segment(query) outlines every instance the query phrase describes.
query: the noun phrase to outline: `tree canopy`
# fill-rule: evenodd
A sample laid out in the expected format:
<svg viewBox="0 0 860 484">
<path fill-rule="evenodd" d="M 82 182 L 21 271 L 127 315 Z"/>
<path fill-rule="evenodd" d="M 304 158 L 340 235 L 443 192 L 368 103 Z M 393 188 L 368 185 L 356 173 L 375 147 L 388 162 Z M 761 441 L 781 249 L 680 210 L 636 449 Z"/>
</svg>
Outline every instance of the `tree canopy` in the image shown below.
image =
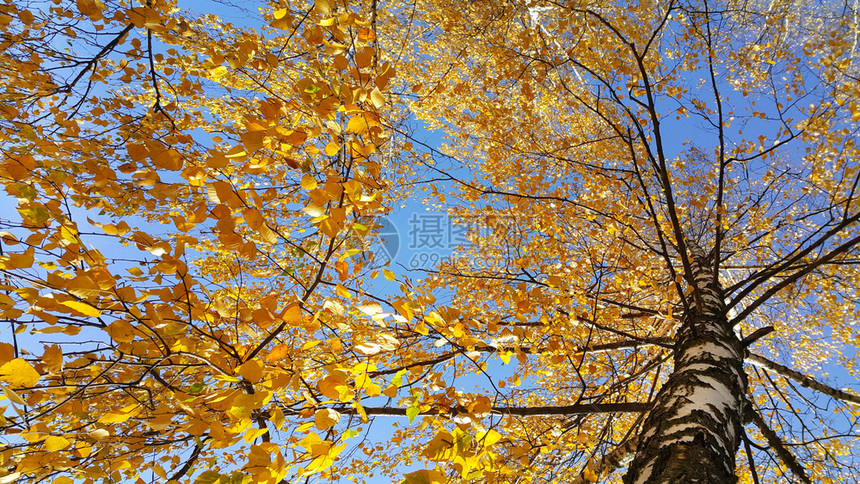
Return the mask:
<svg viewBox="0 0 860 484">
<path fill-rule="evenodd" d="M 528 483 L 532 482 L 849 482 L 860 479 L 857 472 L 859 391 L 856 385 L 860 273 L 858 5 L 838 2 L 745 1 L 343 0 L 249 2 L 148 0 L 0 1 L 0 175 L 5 193 L 0 201 L 0 386 L 0 482 L 258 483 L 352 481 Z M 437 264 L 412 270 L 373 249 L 385 235 L 385 223 L 427 207 L 459 229 L 458 247 Z"/>
</svg>

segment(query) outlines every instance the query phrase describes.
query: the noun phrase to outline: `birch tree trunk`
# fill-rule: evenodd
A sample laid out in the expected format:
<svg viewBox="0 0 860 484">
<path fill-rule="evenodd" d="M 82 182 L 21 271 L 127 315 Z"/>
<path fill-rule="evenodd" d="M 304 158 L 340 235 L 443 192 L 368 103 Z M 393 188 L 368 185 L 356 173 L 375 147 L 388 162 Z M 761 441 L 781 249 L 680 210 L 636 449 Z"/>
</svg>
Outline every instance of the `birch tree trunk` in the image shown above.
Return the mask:
<svg viewBox="0 0 860 484">
<path fill-rule="evenodd" d="M 644 424 L 640 444 L 624 478 L 626 484 L 665 483 L 704 483 L 723 484 L 736 482 L 735 460 L 742 433 L 742 414 L 747 384 L 743 366 L 743 348 L 727 321 L 722 289 L 703 251 L 693 247 L 691 265 L 696 287 L 689 300 L 689 310 L 676 337 L 676 350 L 673 373 L 657 395 L 654 406 Z"/>
</svg>

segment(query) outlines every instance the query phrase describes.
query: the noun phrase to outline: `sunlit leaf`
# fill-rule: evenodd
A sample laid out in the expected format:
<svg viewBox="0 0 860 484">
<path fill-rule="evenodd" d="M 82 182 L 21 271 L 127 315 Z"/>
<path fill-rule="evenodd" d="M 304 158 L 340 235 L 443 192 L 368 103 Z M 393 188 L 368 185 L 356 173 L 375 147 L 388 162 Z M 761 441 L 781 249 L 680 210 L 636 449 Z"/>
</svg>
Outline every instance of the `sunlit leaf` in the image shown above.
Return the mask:
<svg viewBox="0 0 860 484">
<path fill-rule="evenodd" d="M 16 358 L 3 364 L 0 368 L 0 381 L 4 382 L 14 387 L 31 387 L 35 385 L 41 377 L 29 362 L 22 358 Z"/>
</svg>

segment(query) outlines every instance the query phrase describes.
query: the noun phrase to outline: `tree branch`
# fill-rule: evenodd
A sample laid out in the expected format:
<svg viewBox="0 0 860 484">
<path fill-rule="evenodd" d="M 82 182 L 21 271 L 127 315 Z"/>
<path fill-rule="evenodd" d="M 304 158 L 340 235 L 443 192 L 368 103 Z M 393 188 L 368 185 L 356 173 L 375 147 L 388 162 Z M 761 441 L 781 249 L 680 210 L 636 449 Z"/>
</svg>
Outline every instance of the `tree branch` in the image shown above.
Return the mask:
<svg viewBox="0 0 860 484">
<path fill-rule="evenodd" d="M 751 334 L 746 337 L 742 340 L 741 344 L 743 348 L 747 348 L 753 344 L 759 339 L 774 331 L 776 329 L 772 326 L 766 326 L 758 329 Z"/>
<path fill-rule="evenodd" d="M 805 469 L 799 463 L 794 455 L 786 448 L 781 440 L 773 430 L 769 428 L 764 420 L 756 410 L 750 408 L 751 418 L 752 421 L 760 431 L 779 458 L 791 471 L 799 480 L 805 484 L 812 484 L 806 473 Z"/>
<path fill-rule="evenodd" d="M 589 470 L 597 477 L 598 481 L 620 468 L 626 465 L 632 458 L 639 443 L 638 435 L 626 441 L 598 460 L 589 462 L 581 473 L 576 478 L 571 481 L 571 484 L 586 484 L 594 481 L 585 476 L 585 469 Z"/>
<path fill-rule="evenodd" d="M 84 67 L 75 77 L 71 82 L 68 82 L 63 86 L 56 88 L 54 92 L 71 92 L 71 90 L 87 72 L 95 69 L 98 61 L 108 55 L 120 42 L 125 35 L 134 28 L 134 24 L 127 24 L 121 31 L 117 33 L 115 37 L 100 50 L 96 55 L 86 62 Z"/>
<path fill-rule="evenodd" d="M 742 437 L 746 452 L 751 476 L 754 484 L 760 484 L 757 473 L 751 447 L 750 438 L 744 433 Z"/>
<path fill-rule="evenodd" d="M 860 242 L 860 235 L 847 241 L 816 260 L 809 263 L 806 267 L 795 273 L 786 277 L 780 282 L 774 285 L 751 303 L 734 318 L 730 322 L 730 326 L 734 326 L 745 319 L 748 315 L 769 299 L 775 294 L 785 287 L 793 283 L 810 272 L 837 256 L 846 252 Z M 732 301 L 731 305 L 735 304 L 741 296 Z"/>
<path fill-rule="evenodd" d="M 802 259 L 829 239 L 860 219 L 860 211 L 853 216 L 842 221 L 804 249 L 798 252 L 781 264 L 775 265 L 769 269 L 762 272 L 752 279 L 747 286 L 726 305 L 726 309 L 730 310 L 751 293 L 754 289 L 782 271 L 793 266 Z M 857 237 L 851 241 L 848 247 L 844 249 L 845 244 L 835 249 L 825 256 L 809 263 L 806 268 L 785 279 L 782 285 L 776 286 L 780 289 L 785 285 L 792 283 L 798 278 L 810 271 L 827 262 L 834 257 L 857 243 Z M 753 303 L 756 307 L 772 296 L 773 287 Z M 742 319 L 752 311 L 748 307 L 731 322 L 734 324 Z"/>
<path fill-rule="evenodd" d="M 173 481 L 177 481 L 187 474 L 194 464 L 198 458 L 203 448 L 203 441 L 201 441 L 196 443 L 194 448 L 189 458 L 180 469 L 169 478 L 167 482 Z"/>
<path fill-rule="evenodd" d="M 860 396 L 856 395 L 831 387 L 797 371 L 761 356 L 748 351 L 745 357 L 745 361 L 760 367 L 766 370 L 772 371 L 782 376 L 790 379 L 798 383 L 802 386 L 826 395 L 837 400 L 853 405 L 860 406 Z"/>
<path fill-rule="evenodd" d="M 490 413 L 498 415 L 526 417 L 531 416 L 546 417 L 582 414 L 613 413 L 637 413 L 649 411 L 653 404 L 649 402 L 624 402 L 620 403 L 606 403 L 576 404 L 560 406 L 493 406 Z M 363 407 L 364 413 L 368 416 L 398 417 L 407 416 L 407 408 L 395 407 Z M 417 414 L 421 416 L 430 415 L 435 416 L 445 414 L 455 415 L 461 413 L 467 413 L 466 409 L 450 408 L 436 408 Z M 359 411 L 352 407 L 335 408 L 340 414 L 358 415 Z M 298 411 L 290 408 L 289 413 L 298 413 Z"/>
<path fill-rule="evenodd" d="M 637 348 L 647 346 L 659 346 L 671 350 L 673 342 L 671 338 L 665 337 L 656 337 L 644 339 L 637 338 L 590 345 L 584 346 L 573 350 L 574 353 L 588 353 L 592 354 L 619 349 Z M 410 369 L 415 367 L 432 366 L 444 362 L 462 354 L 462 351 L 452 351 L 430 359 L 417 361 L 400 365 L 400 366 L 368 372 L 369 376 L 373 377 L 394 374 L 405 369 Z M 503 346 L 477 345 L 473 350 L 486 353 L 513 352 L 520 352 L 526 354 L 542 354 L 547 352 L 547 348 L 536 346 L 515 346 L 511 345 Z"/>
</svg>

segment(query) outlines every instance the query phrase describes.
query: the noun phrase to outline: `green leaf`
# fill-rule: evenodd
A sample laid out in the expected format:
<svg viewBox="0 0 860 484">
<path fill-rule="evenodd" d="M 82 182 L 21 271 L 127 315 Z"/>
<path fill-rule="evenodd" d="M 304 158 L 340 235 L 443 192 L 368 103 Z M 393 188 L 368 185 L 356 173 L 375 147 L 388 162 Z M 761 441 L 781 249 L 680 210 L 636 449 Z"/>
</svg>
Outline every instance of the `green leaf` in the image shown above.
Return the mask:
<svg viewBox="0 0 860 484">
<path fill-rule="evenodd" d="M 408 418 L 410 425 L 416 417 L 417 417 L 420 412 L 419 408 L 416 406 L 411 406 L 413 407 L 409 407 L 406 411 L 406 415 Z"/>
<path fill-rule="evenodd" d="M 49 213 L 47 209 L 41 206 L 38 206 L 33 208 L 29 208 L 19 209 L 20 213 L 24 217 L 26 221 L 35 225 L 41 225 L 45 223 L 50 217 Z"/>
</svg>

